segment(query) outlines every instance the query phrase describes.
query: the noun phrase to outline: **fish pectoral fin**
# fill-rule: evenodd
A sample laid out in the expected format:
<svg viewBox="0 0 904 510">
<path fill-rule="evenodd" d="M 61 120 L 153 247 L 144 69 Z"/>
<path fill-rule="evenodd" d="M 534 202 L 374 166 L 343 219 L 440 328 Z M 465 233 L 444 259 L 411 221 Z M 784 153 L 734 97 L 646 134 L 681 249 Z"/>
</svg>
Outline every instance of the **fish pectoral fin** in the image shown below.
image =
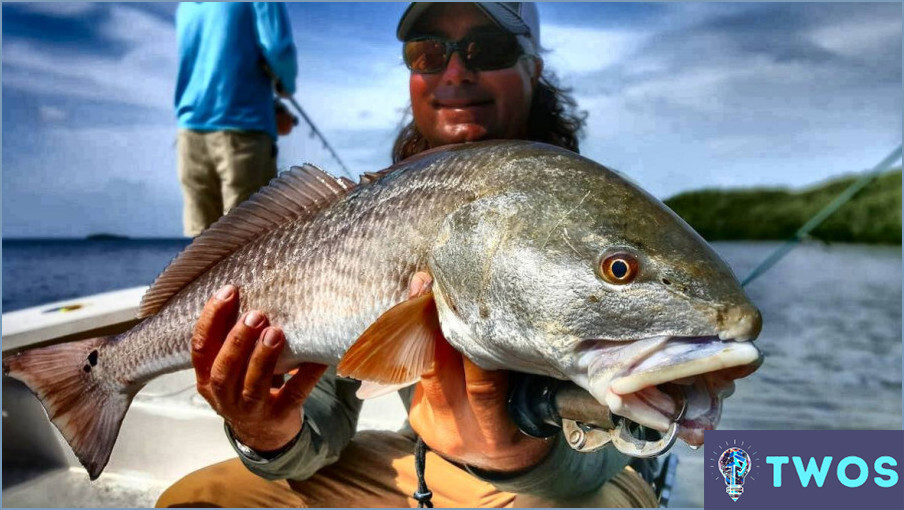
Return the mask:
<svg viewBox="0 0 904 510">
<path fill-rule="evenodd" d="M 361 385 L 356 392 L 356 397 L 362 400 L 365 400 L 380 397 L 413 385 L 421 379 L 419 378 L 414 381 L 395 384 L 382 384 L 370 381 L 362 381 Z"/>
<path fill-rule="evenodd" d="M 344 355 L 337 367 L 339 376 L 374 382 L 383 385 L 407 385 L 416 382 L 434 360 L 434 346 L 437 338 L 442 338 L 436 307 L 432 292 L 428 292 L 420 296 L 412 298 L 393 307 L 378 318 L 358 339 Z"/>
</svg>

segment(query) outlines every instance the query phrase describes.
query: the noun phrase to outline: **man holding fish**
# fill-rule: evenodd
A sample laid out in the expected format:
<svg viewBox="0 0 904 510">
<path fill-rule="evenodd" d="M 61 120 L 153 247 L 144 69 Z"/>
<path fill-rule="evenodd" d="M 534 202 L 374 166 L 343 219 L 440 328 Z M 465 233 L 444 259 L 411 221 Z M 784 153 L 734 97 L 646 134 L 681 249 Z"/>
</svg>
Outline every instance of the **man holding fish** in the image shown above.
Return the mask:
<svg viewBox="0 0 904 510">
<path fill-rule="evenodd" d="M 242 461 L 252 471 L 269 479 L 290 479 L 279 483 L 255 479 L 235 460 L 189 475 L 162 496 L 159 506 L 208 503 L 226 506 L 408 506 L 417 490 L 412 435 L 370 432 L 351 438 L 360 404 L 353 396 L 354 386 L 325 373 L 324 365 L 305 365 L 277 392 L 271 393 L 269 384 L 284 341 L 280 328 L 268 327 L 267 318 L 253 310 L 235 322 L 239 290 L 231 286 L 222 288 L 205 308 L 196 330 L 193 358 L 200 392 L 223 417 Z M 410 89 L 413 120 L 398 137 L 392 155 L 396 162 L 429 148 L 488 139 L 527 139 L 549 142 L 576 151 L 583 118 L 574 112 L 574 102 L 543 74 L 543 62 L 539 56 L 539 19 L 534 4 L 414 4 L 405 12 L 397 30 L 404 44 L 404 60 L 411 70 Z M 437 506 L 657 506 L 651 488 L 627 466 L 628 458 L 611 449 L 589 454 L 574 452 L 559 437 L 547 441 L 522 434 L 509 417 L 506 406 L 510 375 L 506 370 L 485 371 L 442 341 L 437 343 L 435 364 L 412 390 L 402 392 L 408 401 L 410 426 L 436 454 L 427 455 L 426 478 Z M 411 299 L 424 294 L 432 284 L 430 275 L 420 271 L 413 276 L 409 290 Z M 616 475 L 621 483 L 601 486 Z"/>
</svg>

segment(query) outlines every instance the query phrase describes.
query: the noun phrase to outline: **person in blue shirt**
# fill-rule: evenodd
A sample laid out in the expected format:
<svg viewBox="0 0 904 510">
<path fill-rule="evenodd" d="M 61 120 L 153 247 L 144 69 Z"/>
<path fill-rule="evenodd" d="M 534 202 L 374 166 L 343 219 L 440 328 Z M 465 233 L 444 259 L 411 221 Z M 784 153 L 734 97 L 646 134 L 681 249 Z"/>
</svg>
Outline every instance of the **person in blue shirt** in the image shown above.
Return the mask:
<svg viewBox="0 0 904 510">
<path fill-rule="evenodd" d="M 183 228 L 187 236 L 195 236 L 276 176 L 276 125 L 272 83 L 262 64 L 268 65 L 282 85 L 281 94 L 294 94 L 297 71 L 296 53 L 286 7 L 283 3 L 226 3 L 188 2 L 179 4 L 176 16 L 179 64 L 175 95 L 175 106 L 179 129 L 178 144 L 178 170 L 184 198 Z"/>
</svg>

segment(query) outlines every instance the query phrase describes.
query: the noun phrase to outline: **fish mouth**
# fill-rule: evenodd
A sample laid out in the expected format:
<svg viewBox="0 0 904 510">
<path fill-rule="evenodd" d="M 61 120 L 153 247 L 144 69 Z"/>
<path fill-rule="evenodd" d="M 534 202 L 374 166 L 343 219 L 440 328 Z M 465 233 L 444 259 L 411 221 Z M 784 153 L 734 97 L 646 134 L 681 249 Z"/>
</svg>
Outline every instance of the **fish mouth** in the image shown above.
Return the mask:
<svg viewBox="0 0 904 510">
<path fill-rule="evenodd" d="M 701 337 L 658 337 L 632 342 L 631 348 L 625 349 L 624 342 L 593 341 L 587 354 L 593 352 L 588 368 L 590 392 L 601 402 L 606 404 L 613 414 L 665 433 L 673 422 L 678 424 L 678 437 L 691 446 L 703 445 L 703 431 L 715 429 L 720 421 L 723 400 L 734 393 L 734 380 L 745 377 L 755 371 L 763 361 L 762 353 L 750 342 L 723 340 L 716 336 Z M 619 364 L 614 366 L 603 361 L 615 352 L 623 350 Z"/>
</svg>

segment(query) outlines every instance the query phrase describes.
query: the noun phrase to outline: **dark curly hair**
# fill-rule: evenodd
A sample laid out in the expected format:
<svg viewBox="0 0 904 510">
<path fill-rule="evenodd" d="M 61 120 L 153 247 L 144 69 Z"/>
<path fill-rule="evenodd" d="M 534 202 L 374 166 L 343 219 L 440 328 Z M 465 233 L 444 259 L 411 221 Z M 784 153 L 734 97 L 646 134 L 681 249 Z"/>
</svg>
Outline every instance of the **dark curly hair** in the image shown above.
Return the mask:
<svg viewBox="0 0 904 510">
<path fill-rule="evenodd" d="M 579 140 L 583 135 L 583 130 L 586 123 L 587 112 L 578 110 L 570 89 L 560 87 L 554 73 L 545 71 L 541 75 L 533 95 L 528 122 L 527 140 L 546 142 L 579 153 Z M 411 156 L 431 148 L 412 120 L 400 131 L 393 145 L 392 154 L 392 163 L 397 163 Z"/>
</svg>

